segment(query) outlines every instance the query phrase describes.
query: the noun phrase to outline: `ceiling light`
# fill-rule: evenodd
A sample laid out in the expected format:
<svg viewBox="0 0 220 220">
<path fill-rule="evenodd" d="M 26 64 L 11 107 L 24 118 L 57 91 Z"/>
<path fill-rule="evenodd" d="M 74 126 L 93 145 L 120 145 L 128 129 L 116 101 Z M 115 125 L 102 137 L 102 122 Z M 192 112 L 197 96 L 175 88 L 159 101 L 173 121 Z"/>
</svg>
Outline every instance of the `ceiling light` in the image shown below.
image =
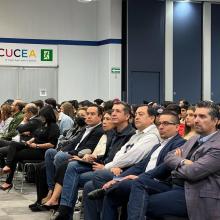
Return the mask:
<svg viewBox="0 0 220 220">
<path fill-rule="evenodd" d="M 78 2 L 84 3 L 88 3 L 93 1 L 97 1 L 95 0 L 78 0 Z"/>
</svg>

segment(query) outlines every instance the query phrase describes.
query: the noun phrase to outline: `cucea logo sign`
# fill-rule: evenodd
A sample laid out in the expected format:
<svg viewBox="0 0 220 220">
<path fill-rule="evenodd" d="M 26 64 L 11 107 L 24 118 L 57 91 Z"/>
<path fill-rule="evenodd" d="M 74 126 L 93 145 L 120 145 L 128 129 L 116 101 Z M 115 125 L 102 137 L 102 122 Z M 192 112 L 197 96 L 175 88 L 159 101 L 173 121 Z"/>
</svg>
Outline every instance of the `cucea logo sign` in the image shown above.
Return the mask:
<svg viewBox="0 0 220 220">
<path fill-rule="evenodd" d="M 51 49 L 41 49 L 41 61 L 53 61 L 53 50 Z"/>
<path fill-rule="evenodd" d="M 0 57 L 13 58 L 36 58 L 37 54 L 35 50 L 33 49 L 14 49 L 4 48 L 0 48 Z"/>
</svg>

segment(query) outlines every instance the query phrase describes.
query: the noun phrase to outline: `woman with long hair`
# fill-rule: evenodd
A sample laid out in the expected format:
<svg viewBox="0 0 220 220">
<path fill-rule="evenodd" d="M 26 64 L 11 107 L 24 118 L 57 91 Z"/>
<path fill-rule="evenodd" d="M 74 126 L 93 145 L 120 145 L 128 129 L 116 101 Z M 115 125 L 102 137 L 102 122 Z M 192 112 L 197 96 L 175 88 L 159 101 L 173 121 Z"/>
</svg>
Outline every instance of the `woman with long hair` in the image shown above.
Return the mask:
<svg viewBox="0 0 220 220">
<path fill-rule="evenodd" d="M 1 107 L 1 123 L 0 132 L 0 136 L 6 133 L 7 133 L 10 122 L 14 119 L 12 117 L 12 113 L 11 106 L 8 104 L 3 104 Z"/>
<path fill-rule="evenodd" d="M 29 160 L 44 160 L 44 156 L 45 152 L 48 148 L 54 148 L 57 143 L 59 135 L 59 128 L 56 122 L 56 118 L 53 110 L 51 106 L 47 105 L 40 110 L 39 115 L 40 119 L 42 123 L 42 126 L 36 129 L 33 133 L 33 137 L 29 140 L 25 142 L 11 142 L 8 152 L 5 166 L 1 169 L 1 174 L 9 174 L 7 178 L 5 183 L 0 186 L 0 189 L 5 190 L 12 188 L 12 182 L 14 174 L 15 169 L 18 161 Z"/>
<path fill-rule="evenodd" d="M 183 138 L 187 140 L 189 139 L 196 134 L 194 127 L 194 116 L 195 108 L 194 106 L 190 106 L 189 108 L 188 106 L 188 109 L 186 113 L 185 124 L 185 130 L 184 134 L 185 134 Z"/>
</svg>

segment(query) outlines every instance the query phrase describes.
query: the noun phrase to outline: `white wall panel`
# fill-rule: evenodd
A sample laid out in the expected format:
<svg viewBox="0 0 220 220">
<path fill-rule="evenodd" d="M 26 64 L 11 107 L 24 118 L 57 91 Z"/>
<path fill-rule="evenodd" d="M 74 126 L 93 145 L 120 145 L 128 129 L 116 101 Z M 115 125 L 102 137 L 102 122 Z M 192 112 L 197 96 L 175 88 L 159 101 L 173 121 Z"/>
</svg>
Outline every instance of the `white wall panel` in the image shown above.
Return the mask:
<svg viewBox="0 0 220 220">
<path fill-rule="evenodd" d="M 59 65 L 59 73 L 58 88 L 59 92 L 58 99 L 63 100 L 75 99 L 82 100 L 86 99 L 93 100 L 97 97 L 98 80 L 97 73 L 97 48 L 95 47 L 63 46 L 59 46 L 59 52 L 60 50 L 59 57 L 60 62 Z"/>
<path fill-rule="evenodd" d="M 81 40 L 96 41 L 114 38 L 120 38 L 121 34 L 121 0 L 103 0 L 85 4 L 77 2 L 77 0 L 0 0 L 0 38 L 20 38 L 41 39 L 64 40 Z M 120 98 L 120 86 L 121 82 L 118 78 L 117 80 L 111 78 L 110 67 L 116 62 L 121 63 L 121 45 L 87 46 L 58 45 L 58 102 L 70 99 L 80 99 L 78 100 L 88 99 L 93 100 L 101 95 L 104 98 L 108 99 L 116 96 Z"/>
<path fill-rule="evenodd" d="M 0 28 L 1 26 L 0 35 L 2 37 L 27 38 L 53 39 L 84 40 L 96 40 L 96 3 L 94 2 L 88 4 L 84 4 L 80 3 L 75 0 L 28 0 L 0 0 Z"/>
</svg>

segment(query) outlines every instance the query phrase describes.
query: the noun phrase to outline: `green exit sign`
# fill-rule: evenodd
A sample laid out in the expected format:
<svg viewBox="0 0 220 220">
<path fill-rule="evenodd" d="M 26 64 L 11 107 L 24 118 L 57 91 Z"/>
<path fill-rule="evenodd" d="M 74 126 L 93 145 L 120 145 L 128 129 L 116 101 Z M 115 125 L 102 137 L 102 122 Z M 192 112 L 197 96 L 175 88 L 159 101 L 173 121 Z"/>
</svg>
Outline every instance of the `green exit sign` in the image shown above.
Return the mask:
<svg viewBox="0 0 220 220">
<path fill-rule="evenodd" d="M 53 61 L 53 50 L 51 49 L 41 49 L 41 61 Z"/>
<path fill-rule="evenodd" d="M 120 68 L 118 67 L 112 67 L 111 69 L 111 73 L 115 73 L 116 74 L 121 72 Z"/>
</svg>

